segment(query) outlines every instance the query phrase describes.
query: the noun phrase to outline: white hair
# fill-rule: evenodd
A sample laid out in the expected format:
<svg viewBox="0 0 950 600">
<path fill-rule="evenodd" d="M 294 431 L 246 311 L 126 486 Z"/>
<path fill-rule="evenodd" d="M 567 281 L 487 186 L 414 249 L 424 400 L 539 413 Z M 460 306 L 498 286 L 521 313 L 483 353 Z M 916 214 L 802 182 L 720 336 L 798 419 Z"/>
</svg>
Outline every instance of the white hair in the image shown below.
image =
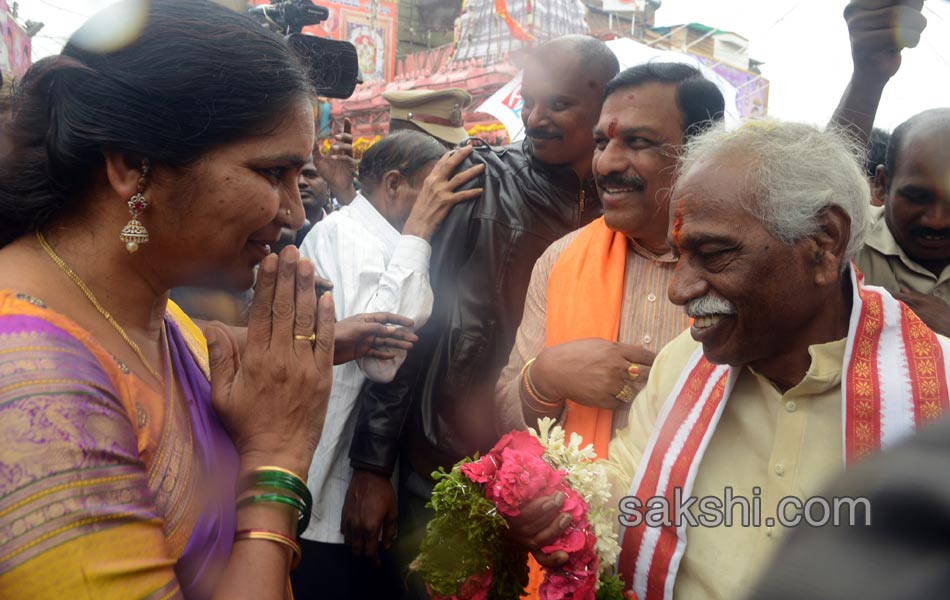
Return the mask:
<svg viewBox="0 0 950 600">
<path fill-rule="evenodd" d="M 745 178 L 740 182 L 739 195 L 742 206 L 760 220 L 772 235 L 789 245 L 820 231 L 819 216 L 826 207 L 839 206 L 851 219 L 850 239 L 843 257 L 843 270 L 862 248 L 870 221 L 870 190 L 863 171 L 863 150 L 844 132 L 833 130 L 821 130 L 811 125 L 783 122 L 768 117 L 743 121 L 737 128 L 729 131 L 716 127 L 690 140 L 679 164 L 679 178 L 697 169 L 708 167 L 723 157 L 739 157 L 745 164 Z"/>
</svg>

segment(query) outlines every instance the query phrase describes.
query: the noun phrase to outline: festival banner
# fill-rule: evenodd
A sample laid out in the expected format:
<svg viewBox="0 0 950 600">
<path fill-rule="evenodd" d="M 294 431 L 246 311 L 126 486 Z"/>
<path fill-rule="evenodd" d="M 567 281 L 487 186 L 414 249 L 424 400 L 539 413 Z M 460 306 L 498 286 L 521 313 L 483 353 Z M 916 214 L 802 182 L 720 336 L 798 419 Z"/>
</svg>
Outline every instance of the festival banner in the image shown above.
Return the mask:
<svg viewBox="0 0 950 600">
<path fill-rule="evenodd" d="M 364 82 L 379 81 L 391 81 L 394 76 L 396 59 L 396 30 L 398 11 L 396 2 L 374 2 L 370 0 L 317 0 L 312 3 L 325 8 L 330 12 L 328 18 L 319 24 L 303 28 L 303 33 L 331 39 L 351 42 L 356 48 Z M 269 0 L 248 0 L 251 5 L 269 4 Z"/>
<path fill-rule="evenodd" d="M 391 81 L 394 76 L 396 57 L 396 28 L 398 11 L 396 2 L 376 2 L 376 14 L 373 16 L 373 2 L 369 0 L 320 0 L 317 4 L 328 8 L 330 12 L 329 18 L 321 24 L 305 28 L 303 32 L 323 37 L 350 42 L 356 47 L 360 68 L 365 82 L 378 81 Z"/>
<path fill-rule="evenodd" d="M 9 4 L 7 0 L 0 0 L 0 31 L 2 31 L 2 43 L 0 43 L 0 69 L 5 77 L 20 77 L 27 71 L 31 64 L 31 51 L 32 41 L 13 17 Z"/>
<path fill-rule="evenodd" d="M 499 121 L 507 129 L 510 141 L 522 140 L 524 127 L 521 117 L 523 102 L 521 95 L 522 72 L 498 90 L 474 111 L 489 114 Z"/>
</svg>

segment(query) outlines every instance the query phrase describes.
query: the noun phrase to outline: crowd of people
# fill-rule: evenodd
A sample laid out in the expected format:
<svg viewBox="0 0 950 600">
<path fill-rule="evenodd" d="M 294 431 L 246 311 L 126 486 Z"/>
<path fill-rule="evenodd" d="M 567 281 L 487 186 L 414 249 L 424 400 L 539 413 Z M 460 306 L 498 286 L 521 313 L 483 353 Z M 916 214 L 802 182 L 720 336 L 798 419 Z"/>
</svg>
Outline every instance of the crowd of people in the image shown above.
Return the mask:
<svg viewBox="0 0 950 600">
<path fill-rule="evenodd" d="M 621 551 L 616 568 L 631 599 L 769 598 L 943 598 L 950 592 L 950 443 L 950 266 L 950 106 L 908 116 L 890 135 L 872 128 L 883 91 L 924 29 L 923 0 L 851 0 L 845 9 L 854 69 L 827 128 L 760 117 L 726 128 L 722 92 L 691 65 L 653 61 L 623 70 L 605 43 L 589 36 L 547 40 L 526 54 L 523 67 L 525 141 L 498 148 L 467 138 L 460 115 L 472 98 L 460 89 L 391 94 L 391 132 L 354 161 L 348 121 L 324 154 L 314 138 L 314 81 L 284 40 L 249 18 L 207 0 L 122 1 L 83 24 L 58 55 L 40 60 L 25 74 L 3 106 L 0 186 L 0 598 L 430 598 L 426 584 L 410 568 L 431 517 L 432 472 L 489 449 L 506 433 L 551 418 L 592 446 L 609 471 Z M 715 527 L 625 519 L 631 499 L 723 498 L 724 494 L 761 499 L 760 522 Z M 561 492 L 535 500 L 508 521 L 509 537 L 531 560 L 527 597 L 537 597 L 542 567 L 557 569 L 568 556 L 543 550 L 572 523 Z M 844 527 L 785 527 L 782 499 L 867 498 L 871 523 Z M 107 44 L 115 13 L 140 13 L 141 31 L 119 44 Z M 197 287 L 225 289 L 210 303 Z"/>
</svg>

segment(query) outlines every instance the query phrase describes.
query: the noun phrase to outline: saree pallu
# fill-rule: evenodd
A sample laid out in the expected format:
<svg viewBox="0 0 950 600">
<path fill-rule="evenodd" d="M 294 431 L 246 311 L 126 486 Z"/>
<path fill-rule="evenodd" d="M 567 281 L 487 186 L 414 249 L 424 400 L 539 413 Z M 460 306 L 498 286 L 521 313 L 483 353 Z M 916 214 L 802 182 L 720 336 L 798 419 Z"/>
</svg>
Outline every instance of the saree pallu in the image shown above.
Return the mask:
<svg viewBox="0 0 950 600">
<path fill-rule="evenodd" d="M 173 378 L 181 393 L 159 396 L 74 322 L 46 308 L 40 300 L 0 290 L 0 593 L 2 598 L 75 598 L 105 600 L 135 598 L 207 598 L 216 575 L 229 555 L 235 527 L 234 486 L 238 463 L 235 449 L 211 407 L 206 348 L 199 329 L 171 302 L 165 318 Z"/>
</svg>

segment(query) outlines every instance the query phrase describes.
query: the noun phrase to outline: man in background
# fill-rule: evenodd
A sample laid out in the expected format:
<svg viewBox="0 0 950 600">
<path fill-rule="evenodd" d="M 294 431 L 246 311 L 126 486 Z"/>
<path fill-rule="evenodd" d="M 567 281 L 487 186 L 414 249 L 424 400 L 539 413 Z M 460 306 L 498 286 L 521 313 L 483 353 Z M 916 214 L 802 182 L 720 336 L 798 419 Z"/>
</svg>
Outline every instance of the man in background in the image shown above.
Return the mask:
<svg viewBox="0 0 950 600">
<path fill-rule="evenodd" d="M 866 275 L 868 283 L 885 287 L 900 300 L 908 304 L 929 327 L 941 334 L 950 334 L 950 174 L 950 109 L 943 108 L 926 111 L 907 120 L 894 130 L 888 143 L 884 164 L 876 168 L 874 195 L 882 199 L 884 207 L 872 210 L 872 225 L 866 244 L 855 259 L 859 269 Z M 832 121 L 850 132 L 860 144 L 868 144 L 877 110 L 885 87 L 902 65 L 901 48 L 916 46 L 926 25 L 922 11 L 924 0 L 852 0 L 843 12 L 850 31 L 853 65 L 852 76 Z"/>
<path fill-rule="evenodd" d="M 883 199 L 884 208 L 874 208 L 872 214 L 874 222 L 863 250 L 857 260 L 858 266 L 871 283 L 884 287 L 913 308 L 920 318 L 936 331 L 944 335 L 950 335 L 950 107 L 925 111 L 912 117 L 898 126 L 891 135 L 884 164 L 877 166 L 874 188 L 876 195 Z"/>
</svg>

